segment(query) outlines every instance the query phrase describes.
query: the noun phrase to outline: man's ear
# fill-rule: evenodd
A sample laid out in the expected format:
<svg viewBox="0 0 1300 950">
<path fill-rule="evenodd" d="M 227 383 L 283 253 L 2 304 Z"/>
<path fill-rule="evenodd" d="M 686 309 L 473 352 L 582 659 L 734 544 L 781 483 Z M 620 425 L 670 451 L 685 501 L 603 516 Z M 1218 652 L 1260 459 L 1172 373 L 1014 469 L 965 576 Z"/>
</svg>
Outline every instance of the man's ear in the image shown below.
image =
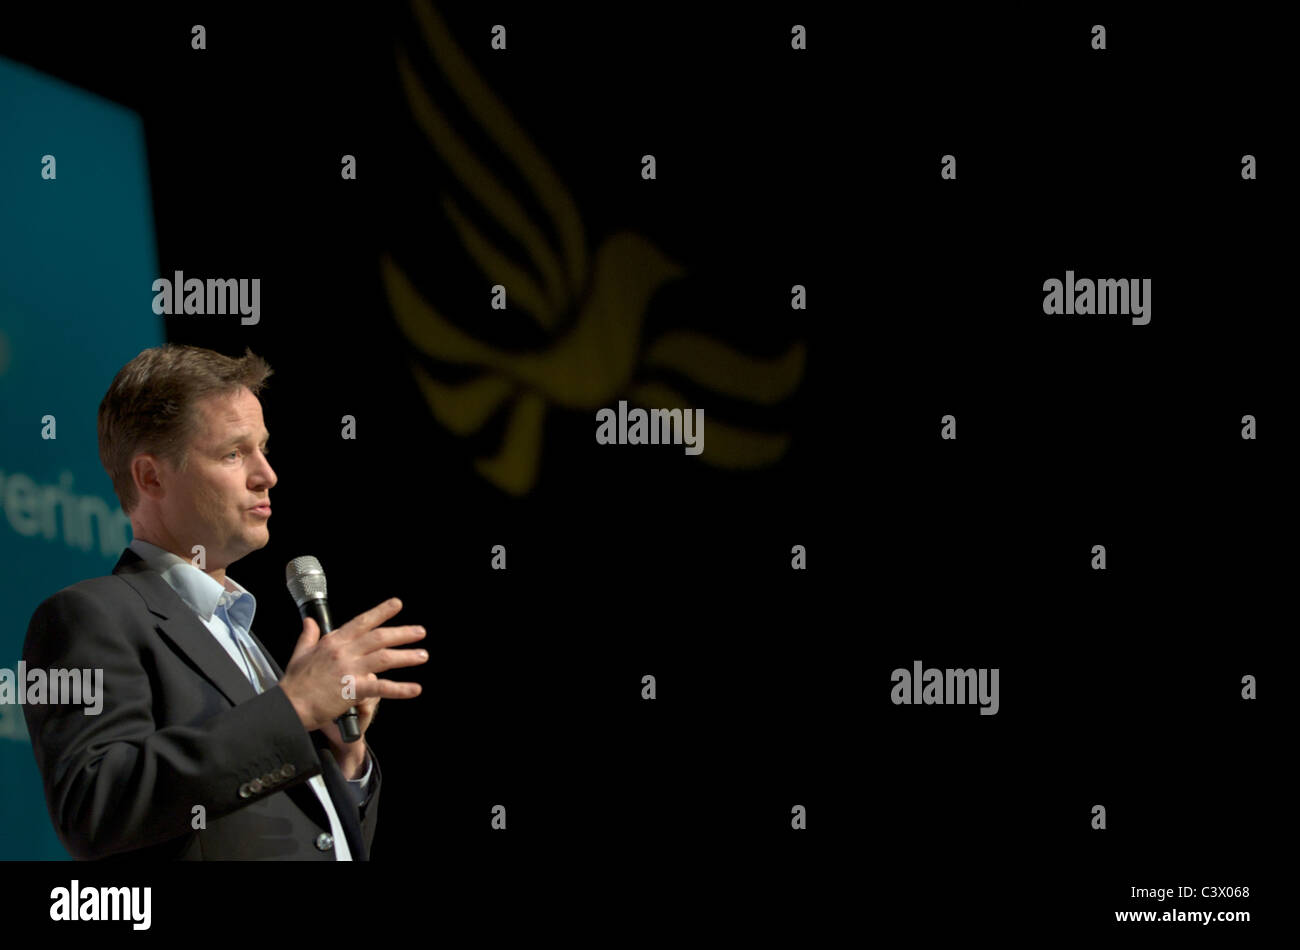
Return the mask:
<svg viewBox="0 0 1300 950">
<path fill-rule="evenodd" d="M 133 480 L 137 491 L 141 497 L 161 498 L 165 491 L 165 473 L 159 459 L 151 453 L 140 453 L 132 459 L 130 468 Z"/>
</svg>

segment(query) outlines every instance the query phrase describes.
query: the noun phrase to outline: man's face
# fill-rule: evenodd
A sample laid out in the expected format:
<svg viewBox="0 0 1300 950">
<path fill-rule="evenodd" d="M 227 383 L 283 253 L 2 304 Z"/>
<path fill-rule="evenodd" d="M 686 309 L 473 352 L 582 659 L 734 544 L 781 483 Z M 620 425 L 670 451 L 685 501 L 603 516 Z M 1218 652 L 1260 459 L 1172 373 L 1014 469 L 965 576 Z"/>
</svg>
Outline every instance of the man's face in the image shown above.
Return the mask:
<svg viewBox="0 0 1300 950">
<path fill-rule="evenodd" d="M 202 421 L 198 436 L 190 443 L 187 469 L 182 473 L 167 466 L 167 490 L 162 502 L 163 518 L 170 536 L 184 548 L 183 556 L 192 559 L 191 549 L 196 543 L 204 546 L 207 569 L 218 569 L 269 543 L 269 513 L 252 510 L 259 504 L 269 505 L 269 490 L 278 482 L 264 452 L 269 435 L 264 425 L 260 401 L 245 387 L 234 397 L 210 397 L 197 403 Z"/>
</svg>

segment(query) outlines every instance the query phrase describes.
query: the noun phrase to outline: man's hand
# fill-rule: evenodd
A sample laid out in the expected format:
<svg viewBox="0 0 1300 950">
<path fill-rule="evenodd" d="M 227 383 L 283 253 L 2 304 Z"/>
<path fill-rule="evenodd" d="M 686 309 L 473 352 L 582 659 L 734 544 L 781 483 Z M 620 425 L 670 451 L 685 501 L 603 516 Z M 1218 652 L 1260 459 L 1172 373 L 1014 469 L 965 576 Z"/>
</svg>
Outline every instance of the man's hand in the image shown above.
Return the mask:
<svg viewBox="0 0 1300 950">
<path fill-rule="evenodd" d="M 357 702 L 358 725 L 362 738 L 352 743 L 343 742 L 340 731 L 336 723 L 332 721 L 323 725 L 320 730 L 329 740 L 335 758 L 345 778 L 358 781 L 364 774 L 367 748 L 364 738 L 366 731 L 373 719 L 381 698 L 376 696 Z"/>
<path fill-rule="evenodd" d="M 338 748 L 343 748 L 350 764 L 364 762 L 364 742 L 342 743 L 333 720 L 355 705 L 363 735 L 374 715 L 380 698 L 412 698 L 421 694 L 420 684 L 382 679 L 376 674 L 389 669 L 426 663 L 427 651 L 393 649 L 399 645 L 413 642 L 426 636 L 423 626 L 383 627 L 377 626 L 401 610 L 401 602 L 395 598 L 366 611 L 322 639 L 315 620 L 305 618 L 302 633 L 279 685 L 293 704 L 306 731 L 321 729 Z"/>
</svg>

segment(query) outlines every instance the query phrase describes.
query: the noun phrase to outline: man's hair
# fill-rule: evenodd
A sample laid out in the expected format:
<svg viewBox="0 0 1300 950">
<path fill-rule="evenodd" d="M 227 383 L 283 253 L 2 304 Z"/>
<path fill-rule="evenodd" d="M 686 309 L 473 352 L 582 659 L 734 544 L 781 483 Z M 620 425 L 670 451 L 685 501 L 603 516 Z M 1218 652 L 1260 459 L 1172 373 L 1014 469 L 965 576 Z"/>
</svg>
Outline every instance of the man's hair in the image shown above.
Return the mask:
<svg viewBox="0 0 1300 950">
<path fill-rule="evenodd" d="M 129 515 L 139 502 L 130 467 L 135 455 L 146 452 L 166 460 L 178 471 L 186 470 L 189 444 L 199 433 L 202 420 L 196 404 L 210 396 L 235 396 L 246 386 L 256 397 L 272 373 L 269 364 L 246 347 L 244 357 L 232 358 L 208 349 L 178 344 L 167 344 L 142 351 L 117 373 L 98 409 L 98 439 L 100 460 L 110 476 L 123 511 Z"/>
</svg>

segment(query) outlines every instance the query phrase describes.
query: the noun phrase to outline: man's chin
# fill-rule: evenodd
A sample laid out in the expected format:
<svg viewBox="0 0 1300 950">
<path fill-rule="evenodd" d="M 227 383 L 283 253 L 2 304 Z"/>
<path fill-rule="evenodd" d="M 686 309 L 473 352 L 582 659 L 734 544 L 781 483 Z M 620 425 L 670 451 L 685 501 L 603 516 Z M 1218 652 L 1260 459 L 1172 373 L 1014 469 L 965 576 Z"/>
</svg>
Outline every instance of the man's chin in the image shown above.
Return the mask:
<svg viewBox="0 0 1300 950">
<path fill-rule="evenodd" d="M 245 554 L 258 550 L 266 546 L 269 542 L 269 528 L 264 526 L 262 530 L 245 536 Z"/>
</svg>

